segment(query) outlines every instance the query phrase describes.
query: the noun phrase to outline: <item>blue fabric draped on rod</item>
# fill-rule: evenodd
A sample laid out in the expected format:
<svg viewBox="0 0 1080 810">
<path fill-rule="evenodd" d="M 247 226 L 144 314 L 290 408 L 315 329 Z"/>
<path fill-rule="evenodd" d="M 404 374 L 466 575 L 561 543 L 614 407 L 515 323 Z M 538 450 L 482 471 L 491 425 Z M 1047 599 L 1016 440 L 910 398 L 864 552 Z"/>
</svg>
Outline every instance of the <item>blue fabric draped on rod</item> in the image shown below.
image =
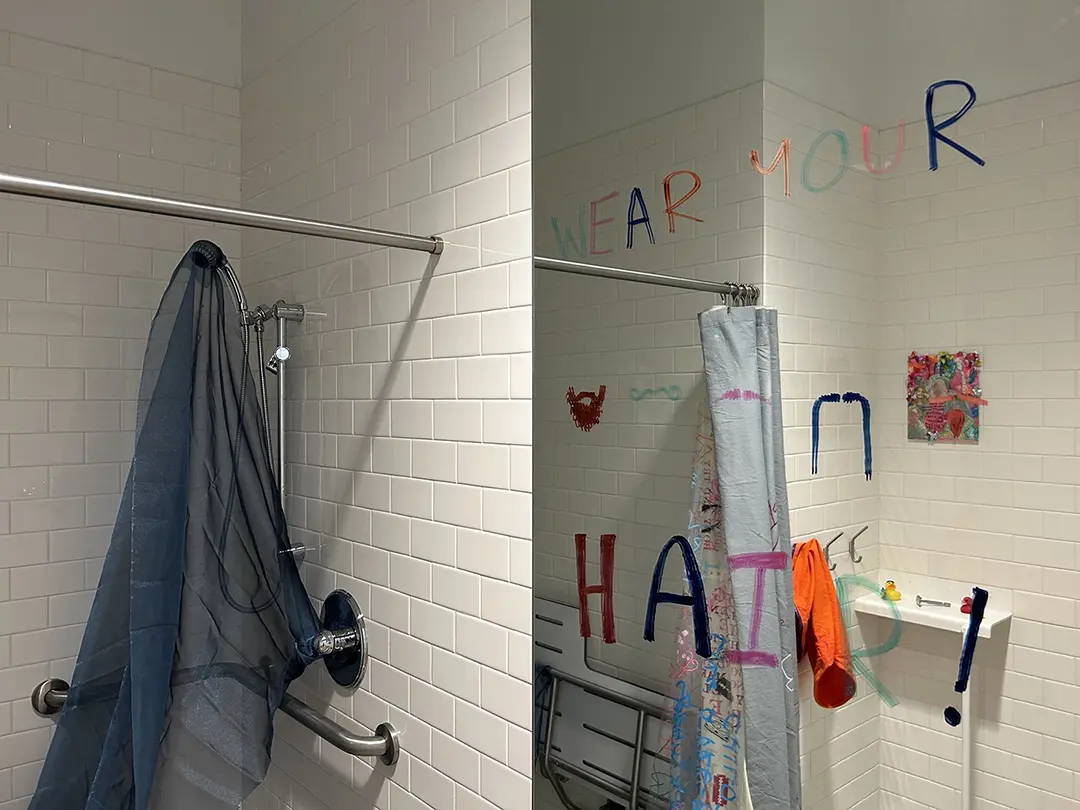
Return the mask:
<svg viewBox="0 0 1080 810">
<path fill-rule="evenodd" d="M 134 457 L 66 702 L 29 810 L 233 810 L 264 778 L 269 765 L 274 715 L 288 686 L 314 658 L 312 641 L 321 628 L 291 554 L 278 488 L 263 437 L 265 415 L 260 411 L 248 362 L 249 341 L 219 270 L 227 260 L 216 245 L 201 241 L 193 245 L 174 272 L 151 328 L 142 372 Z"/>
</svg>

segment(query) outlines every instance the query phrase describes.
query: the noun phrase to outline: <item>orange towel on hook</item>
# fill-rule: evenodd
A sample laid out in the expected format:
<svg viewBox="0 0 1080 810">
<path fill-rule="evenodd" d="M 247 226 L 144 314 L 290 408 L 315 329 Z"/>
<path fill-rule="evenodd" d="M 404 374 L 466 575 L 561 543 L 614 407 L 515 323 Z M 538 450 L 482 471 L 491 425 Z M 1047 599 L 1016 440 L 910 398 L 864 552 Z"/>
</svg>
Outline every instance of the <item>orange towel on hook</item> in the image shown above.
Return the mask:
<svg viewBox="0 0 1080 810">
<path fill-rule="evenodd" d="M 855 696 L 856 686 L 853 665 L 844 622 L 835 587 L 824 553 L 816 538 L 796 546 L 793 557 L 793 575 L 795 608 L 801 623 L 800 650 L 809 660 L 813 672 L 815 701 L 824 708 L 838 708 Z"/>
</svg>

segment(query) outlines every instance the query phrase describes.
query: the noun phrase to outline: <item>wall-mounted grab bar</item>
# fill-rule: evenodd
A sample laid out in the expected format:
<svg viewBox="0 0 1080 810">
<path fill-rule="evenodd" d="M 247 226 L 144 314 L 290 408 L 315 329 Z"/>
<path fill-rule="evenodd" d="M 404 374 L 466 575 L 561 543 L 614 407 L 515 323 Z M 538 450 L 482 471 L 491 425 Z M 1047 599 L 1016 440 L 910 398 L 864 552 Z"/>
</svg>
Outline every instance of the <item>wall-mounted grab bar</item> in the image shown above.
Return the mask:
<svg viewBox="0 0 1080 810">
<path fill-rule="evenodd" d="M 302 701 L 286 693 L 281 704 L 281 710 L 298 722 L 337 748 L 356 757 L 378 757 L 385 765 L 395 765 L 400 754 L 400 733 L 389 723 L 380 723 L 373 736 L 357 736 L 338 724 L 330 720 Z M 68 697 L 69 683 L 60 679 L 49 679 L 38 685 L 31 694 L 31 703 L 35 712 L 42 716 L 54 715 L 61 711 Z"/>
</svg>

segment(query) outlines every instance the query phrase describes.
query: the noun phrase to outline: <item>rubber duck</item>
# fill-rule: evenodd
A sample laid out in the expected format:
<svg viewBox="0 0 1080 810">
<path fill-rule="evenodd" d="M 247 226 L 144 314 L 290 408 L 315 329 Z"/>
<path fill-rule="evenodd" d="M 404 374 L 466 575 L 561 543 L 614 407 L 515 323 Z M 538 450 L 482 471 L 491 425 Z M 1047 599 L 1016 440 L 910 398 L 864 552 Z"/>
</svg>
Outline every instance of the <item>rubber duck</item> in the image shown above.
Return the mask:
<svg viewBox="0 0 1080 810">
<path fill-rule="evenodd" d="M 901 592 L 897 589 L 894 581 L 888 580 L 882 590 L 882 597 L 891 601 L 900 601 L 902 597 Z"/>
<path fill-rule="evenodd" d="M 961 604 L 960 608 L 960 612 L 966 615 L 970 615 L 972 610 L 972 597 L 964 597 Z"/>
</svg>

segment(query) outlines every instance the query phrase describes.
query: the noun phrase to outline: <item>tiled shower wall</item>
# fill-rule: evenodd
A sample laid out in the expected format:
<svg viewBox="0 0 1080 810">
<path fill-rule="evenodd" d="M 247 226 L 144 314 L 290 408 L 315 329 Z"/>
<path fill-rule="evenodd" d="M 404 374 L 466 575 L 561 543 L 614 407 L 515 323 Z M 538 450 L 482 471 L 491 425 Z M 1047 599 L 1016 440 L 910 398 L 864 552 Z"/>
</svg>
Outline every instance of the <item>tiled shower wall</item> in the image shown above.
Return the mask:
<svg viewBox="0 0 1080 810">
<path fill-rule="evenodd" d="M 655 643 L 641 638 L 650 580 L 660 549 L 672 534 L 686 533 L 690 472 L 705 381 L 695 315 L 719 302 L 714 295 L 537 270 L 537 399 L 536 595 L 575 606 L 578 602 L 574 534 L 587 534 L 588 583 L 598 583 L 600 535 L 615 534 L 616 644 L 601 641 L 600 597 L 590 597 L 593 632 L 587 651 L 597 669 L 666 694 L 680 610 L 659 609 Z M 761 140 L 761 86 L 757 84 L 542 158 L 537 165 L 537 254 L 695 278 L 759 284 L 761 276 L 761 177 L 735 158 Z M 704 221 L 677 220 L 673 235 L 664 211 L 664 178 L 676 168 L 697 171 L 703 186 L 682 209 Z M 607 388 L 600 422 L 586 433 L 573 423 L 566 399 L 567 389 L 597 392 L 602 384 Z M 633 249 L 627 249 L 627 212 L 632 188 L 640 188 L 656 240 L 652 245 L 644 225 L 636 226 Z M 684 575 L 674 559 L 665 570 L 664 589 L 676 591 Z M 693 184 L 685 175 L 671 183 L 676 199 Z M 597 205 L 593 215 L 590 201 L 617 195 Z M 589 220 L 614 219 L 591 229 Z M 578 215 L 584 205 L 584 233 Z"/>
<path fill-rule="evenodd" d="M 860 163 L 861 126 L 857 122 L 768 81 L 764 85 L 764 143 L 761 160 L 768 166 L 785 138 L 790 139 L 790 196 L 785 196 L 781 167 L 764 179 L 765 303 L 779 310 L 786 458 L 793 541 L 816 535 L 824 546 L 842 530 L 845 534 L 831 549 L 835 577 L 855 574 L 876 581 L 878 562 L 878 483 L 864 474 L 863 418 L 859 405 L 824 404 L 820 412 L 819 467 L 816 475 L 811 473 L 812 405 L 821 394 L 859 392 L 874 404 L 877 272 L 877 212 L 874 204 L 876 177 L 851 167 Z M 821 709 L 812 698 L 811 679 L 806 671 L 800 680 L 803 799 L 805 808 L 878 810 L 878 776 L 881 700 L 863 679 L 859 679 L 856 698 L 839 710 Z M 841 171 L 841 149 L 832 136 L 812 151 L 816 138 L 828 130 L 842 130 L 849 143 L 847 171 Z M 847 627 L 852 649 L 865 647 L 861 622 Z M 864 527 L 869 527 L 857 539 L 857 564 L 848 554 L 848 540 Z M 838 176 L 842 179 L 827 190 L 814 192 Z M 850 598 L 861 596 L 866 590 L 850 587 Z M 869 667 L 876 668 L 874 659 L 864 659 Z"/>
<path fill-rule="evenodd" d="M 259 209 L 423 234 L 441 234 L 448 244 L 442 257 L 347 243 L 244 232 L 244 283 L 254 301 L 286 298 L 327 314 L 307 319 L 296 332 L 289 369 L 288 516 L 295 538 L 314 549 L 303 569 L 312 597 L 321 598 L 337 586 L 352 591 L 367 617 L 373 659 L 367 681 L 355 695 L 333 691 L 321 667 L 312 668 L 295 690 L 337 720 L 359 731 L 390 719 L 403 733 L 403 756 L 394 770 L 345 755 L 285 718 L 279 719 L 271 776 L 250 807 L 305 810 L 374 805 L 385 810 L 520 808 L 529 806 L 531 762 L 531 220 L 529 3 L 518 0 L 416 0 L 412 2 L 358 3 L 242 88 L 244 204 Z"/>
<path fill-rule="evenodd" d="M 858 407 L 839 405 L 822 413 L 820 474 L 810 476 L 810 420 L 813 401 L 822 393 L 859 391 L 872 398 L 877 234 L 873 176 L 855 173 L 829 193 L 815 194 L 800 187 L 803 158 L 820 131 L 841 126 L 858 145 L 859 125 L 769 83 L 758 83 L 539 160 L 536 215 L 538 254 L 720 281 L 765 284 L 765 304 L 779 309 L 786 452 L 793 539 L 829 539 L 843 528 L 849 537 L 865 524 L 870 528 L 859 539 L 860 565 L 852 566 L 843 543 L 832 549 L 838 574 L 877 575 L 877 485 L 863 474 L 862 419 Z M 644 603 L 657 553 L 670 535 L 685 531 L 694 436 L 704 388 L 696 315 L 716 302 L 713 296 L 537 271 L 537 386 L 536 595 L 571 604 L 578 603 L 573 534 L 588 533 L 590 582 L 598 582 L 598 546 L 601 533 L 616 533 L 616 645 L 601 644 L 598 597 L 591 597 L 593 634 L 587 650 L 596 668 L 666 694 L 677 611 L 658 611 L 656 643 L 642 641 Z M 861 683 L 858 699 L 839 711 L 823 711 L 812 701 L 810 678 L 801 678 L 805 807 L 876 808 L 880 699 Z M 672 235 L 664 209 L 663 179 L 674 170 L 694 170 L 702 179 L 701 189 L 679 210 L 703 219 L 701 224 L 678 218 Z M 565 398 L 567 386 L 594 392 L 602 383 L 608 387 L 601 423 L 586 434 L 573 425 Z M 749 151 L 757 148 L 767 166 L 784 138 L 792 138 L 792 197 L 784 197 L 783 169 L 763 179 L 750 166 Z M 634 249 L 625 249 L 630 188 L 641 187 L 657 239 L 651 246 L 643 225 L 636 226 Z M 836 172 L 839 155 L 820 149 L 807 171 L 810 184 L 822 184 Z M 594 219 L 615 218 L 596 230 L 595 253 L 589 234 L 590 203 L 615 190 L 618 197 L 600 205 Z M 671 183 L 675 201 L 693 182 L 684 177 Z M 579 234 L 578 206 L 585 203 L 585 234 Z M 679 580 L 679 565 L 672 561 L 667 576 Z M 549 221 L 558 218 L 562 247 Z M 853 644 L 862 643 L 857 627 L 852 629 Z M 574 230 L 575 242 L 566 241 L 567 226 Z M 672 384 L 680 389 L 675 402 L 669 394 Z"/>
<path fill-rule="evenodd" d="M 874 438 L 879 449 L 882 521 L 882 570 L 978 583 L 990 591 L 991 606 L 1012 603 L 1014 613 L 1007 644 L 980 642 L 973 685 L 978 689 L 974 789 L 976 806 L 991 808 L 1073 808 L 1080 802 L 1080 555 L 1078 397 L 1080 285 L 1080 222 L 1077 218 L 1080 129 L 1080 82 L 993 103 L 979 103 L 956 125 L 957 139 L 988 162 L 983 168 L 945 147 L 937 173 L 926 172 L 926 127 L 909 126 L 902 163 L 879 182 L 882 262 L 879 423 Z M 887 657 L 883 677 L 895 687 L 902 704 L 883 718 L 883 737 L 889 741 L 882 784 L 890 796 L 885 808 L 955 807 L 961 779 L 959 741 L 942 733 L 941 710 L 951 699 L 959 639 L 910 635 Z M 982 352 L 985 406 L 978 447 L 929 446 L 906 441 L 905 379 L 908 352 L 973 349 Z M 894 148 L 897 132 L 883 133 L 883 150 Z"/>
<path fill-rule="evenodd" d="M 239 233 L 218 227 L 8 197 L 0 200 L 0 479 L 0 809 L 24 809 L 35 787 L 53 722 L 35 717 L 27 701 L 30 690 L 47 676 L 70 678 L 132 453 L 135 408 L 145 337 L 165 284 L 187 245 L 199 238 L 216 240 L 229 255 L 239 258 Z M 239 203 L 239 92 L 233 88 L 0 31 L 0 168 L 17 173 L 225 204 Z"/>
</svg>

